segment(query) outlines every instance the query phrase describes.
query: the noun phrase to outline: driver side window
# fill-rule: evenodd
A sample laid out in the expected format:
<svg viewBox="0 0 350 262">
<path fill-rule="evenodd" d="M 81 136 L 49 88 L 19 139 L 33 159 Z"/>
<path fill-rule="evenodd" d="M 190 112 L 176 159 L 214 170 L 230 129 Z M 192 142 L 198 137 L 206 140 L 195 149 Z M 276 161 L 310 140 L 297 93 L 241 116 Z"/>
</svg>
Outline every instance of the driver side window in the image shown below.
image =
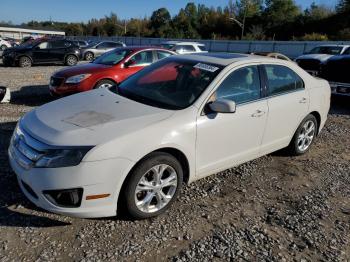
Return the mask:
<svg viewBox="0 0 350 262">
<path fill-rule="evenodd" d="M 257 66 L 248 66 L 236 70 L 227 76 L 217 89 L 213 96 L 210 100 L 223 99 L 228 99 L 233 101 L 237 104 L 245 103 L 256 100 L 260 98 L 260 82 L 259 71 Z"/>
<path fill-rule="evenodd" d="M 130 60 L 133 63 L 131 63 L 133 66 L 138 65 L 151 64 L 153 60 L 153 52 L 151 51 L 145 51 L 138 53 L 133 56 Z"/>
</svg>

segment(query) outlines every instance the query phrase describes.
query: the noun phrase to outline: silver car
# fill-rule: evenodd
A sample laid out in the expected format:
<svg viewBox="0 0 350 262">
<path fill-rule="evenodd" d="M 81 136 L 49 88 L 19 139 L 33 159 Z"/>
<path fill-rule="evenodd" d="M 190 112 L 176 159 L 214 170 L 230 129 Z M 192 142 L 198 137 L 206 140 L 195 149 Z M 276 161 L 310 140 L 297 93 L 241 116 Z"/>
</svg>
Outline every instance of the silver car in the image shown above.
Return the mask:
<svg viewBox="0 0 350 262">
<path fill-rule="evenodd" d="M 119 47 L 123 47 L 127 46 L 125 44 L 121 42 L 105 41 L 101 41 L 99 42 L 90 44 L 90 45 L 82 49 L 81 54 L 83 59 L 90 61 L 91 61 L 95 58 L 109 51 Z"/>
</svg>

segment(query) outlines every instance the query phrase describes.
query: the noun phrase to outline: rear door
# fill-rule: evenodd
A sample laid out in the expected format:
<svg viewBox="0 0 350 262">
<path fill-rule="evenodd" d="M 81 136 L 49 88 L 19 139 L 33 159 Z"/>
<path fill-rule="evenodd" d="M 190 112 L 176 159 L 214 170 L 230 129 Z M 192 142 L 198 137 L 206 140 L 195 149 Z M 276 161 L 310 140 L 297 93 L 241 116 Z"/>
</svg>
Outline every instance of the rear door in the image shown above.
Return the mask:
<svg viewBox="0 0 350 262">
<path fill-rule="evenodd" d="M 271 64 L 264 65 L 265 72 L 269 111 L 269 115 L 263 140 L 261 150 L 262 154 L 266 154 L 287 146 L 291 140 L 297 128 L 308 112 L 309 102 L 309 95 L 305 88 L 304 82 L 298 74 L 288 67 L 281 65 Z"/>
<path fill-rule="evenodd" d="M 49 50 L 51 61 L 55 62 L 59 62 L 64 61 L 66 52 L 66 50 L 71 44 L 71 43 L 64 40 L 58 40 L 54 41 L 51 41 L 50 43 L 51 45 Z"/>
<path fill-rule="evenodd" d="M 100 44 L 96 46 L 95 56 L 98 56 L 108 51 L 109 50 L 109 46 L 108 42 L 104 42 L 100 43 Z"/>
</svg>

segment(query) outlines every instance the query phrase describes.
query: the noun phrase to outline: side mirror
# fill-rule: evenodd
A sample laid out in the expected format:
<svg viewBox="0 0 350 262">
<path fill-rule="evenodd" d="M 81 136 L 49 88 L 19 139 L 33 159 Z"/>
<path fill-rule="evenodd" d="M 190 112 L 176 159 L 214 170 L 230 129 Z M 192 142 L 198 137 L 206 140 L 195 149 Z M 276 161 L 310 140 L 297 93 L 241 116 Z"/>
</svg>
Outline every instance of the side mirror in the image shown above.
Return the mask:
<svg viewBox="0 0 350 262">
<path fill-rule="evenodd" d="M 236 112 L 236 103 L 233 101 L 226 99 L 218 99 L 209 104 L 209 108 L 214 112 L 219 113 L 232 113 Z"/>
</svg>

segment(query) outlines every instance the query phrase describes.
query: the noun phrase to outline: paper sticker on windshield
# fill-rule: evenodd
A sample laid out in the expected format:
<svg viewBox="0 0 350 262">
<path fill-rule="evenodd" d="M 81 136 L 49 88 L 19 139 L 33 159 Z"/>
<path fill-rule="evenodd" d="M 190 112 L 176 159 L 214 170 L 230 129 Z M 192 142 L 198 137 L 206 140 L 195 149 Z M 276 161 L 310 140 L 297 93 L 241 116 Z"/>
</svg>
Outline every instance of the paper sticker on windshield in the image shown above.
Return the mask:
<svg viewBox="0 0 350 262">
<path fill-rule="evenodd" d="M 196 68 L 207 71 L 212 72 L 214 72 L 218 70 L 220 68 L 211 65 L 200 63 L 198 63 L 193 67 Z"/>
</svg>

